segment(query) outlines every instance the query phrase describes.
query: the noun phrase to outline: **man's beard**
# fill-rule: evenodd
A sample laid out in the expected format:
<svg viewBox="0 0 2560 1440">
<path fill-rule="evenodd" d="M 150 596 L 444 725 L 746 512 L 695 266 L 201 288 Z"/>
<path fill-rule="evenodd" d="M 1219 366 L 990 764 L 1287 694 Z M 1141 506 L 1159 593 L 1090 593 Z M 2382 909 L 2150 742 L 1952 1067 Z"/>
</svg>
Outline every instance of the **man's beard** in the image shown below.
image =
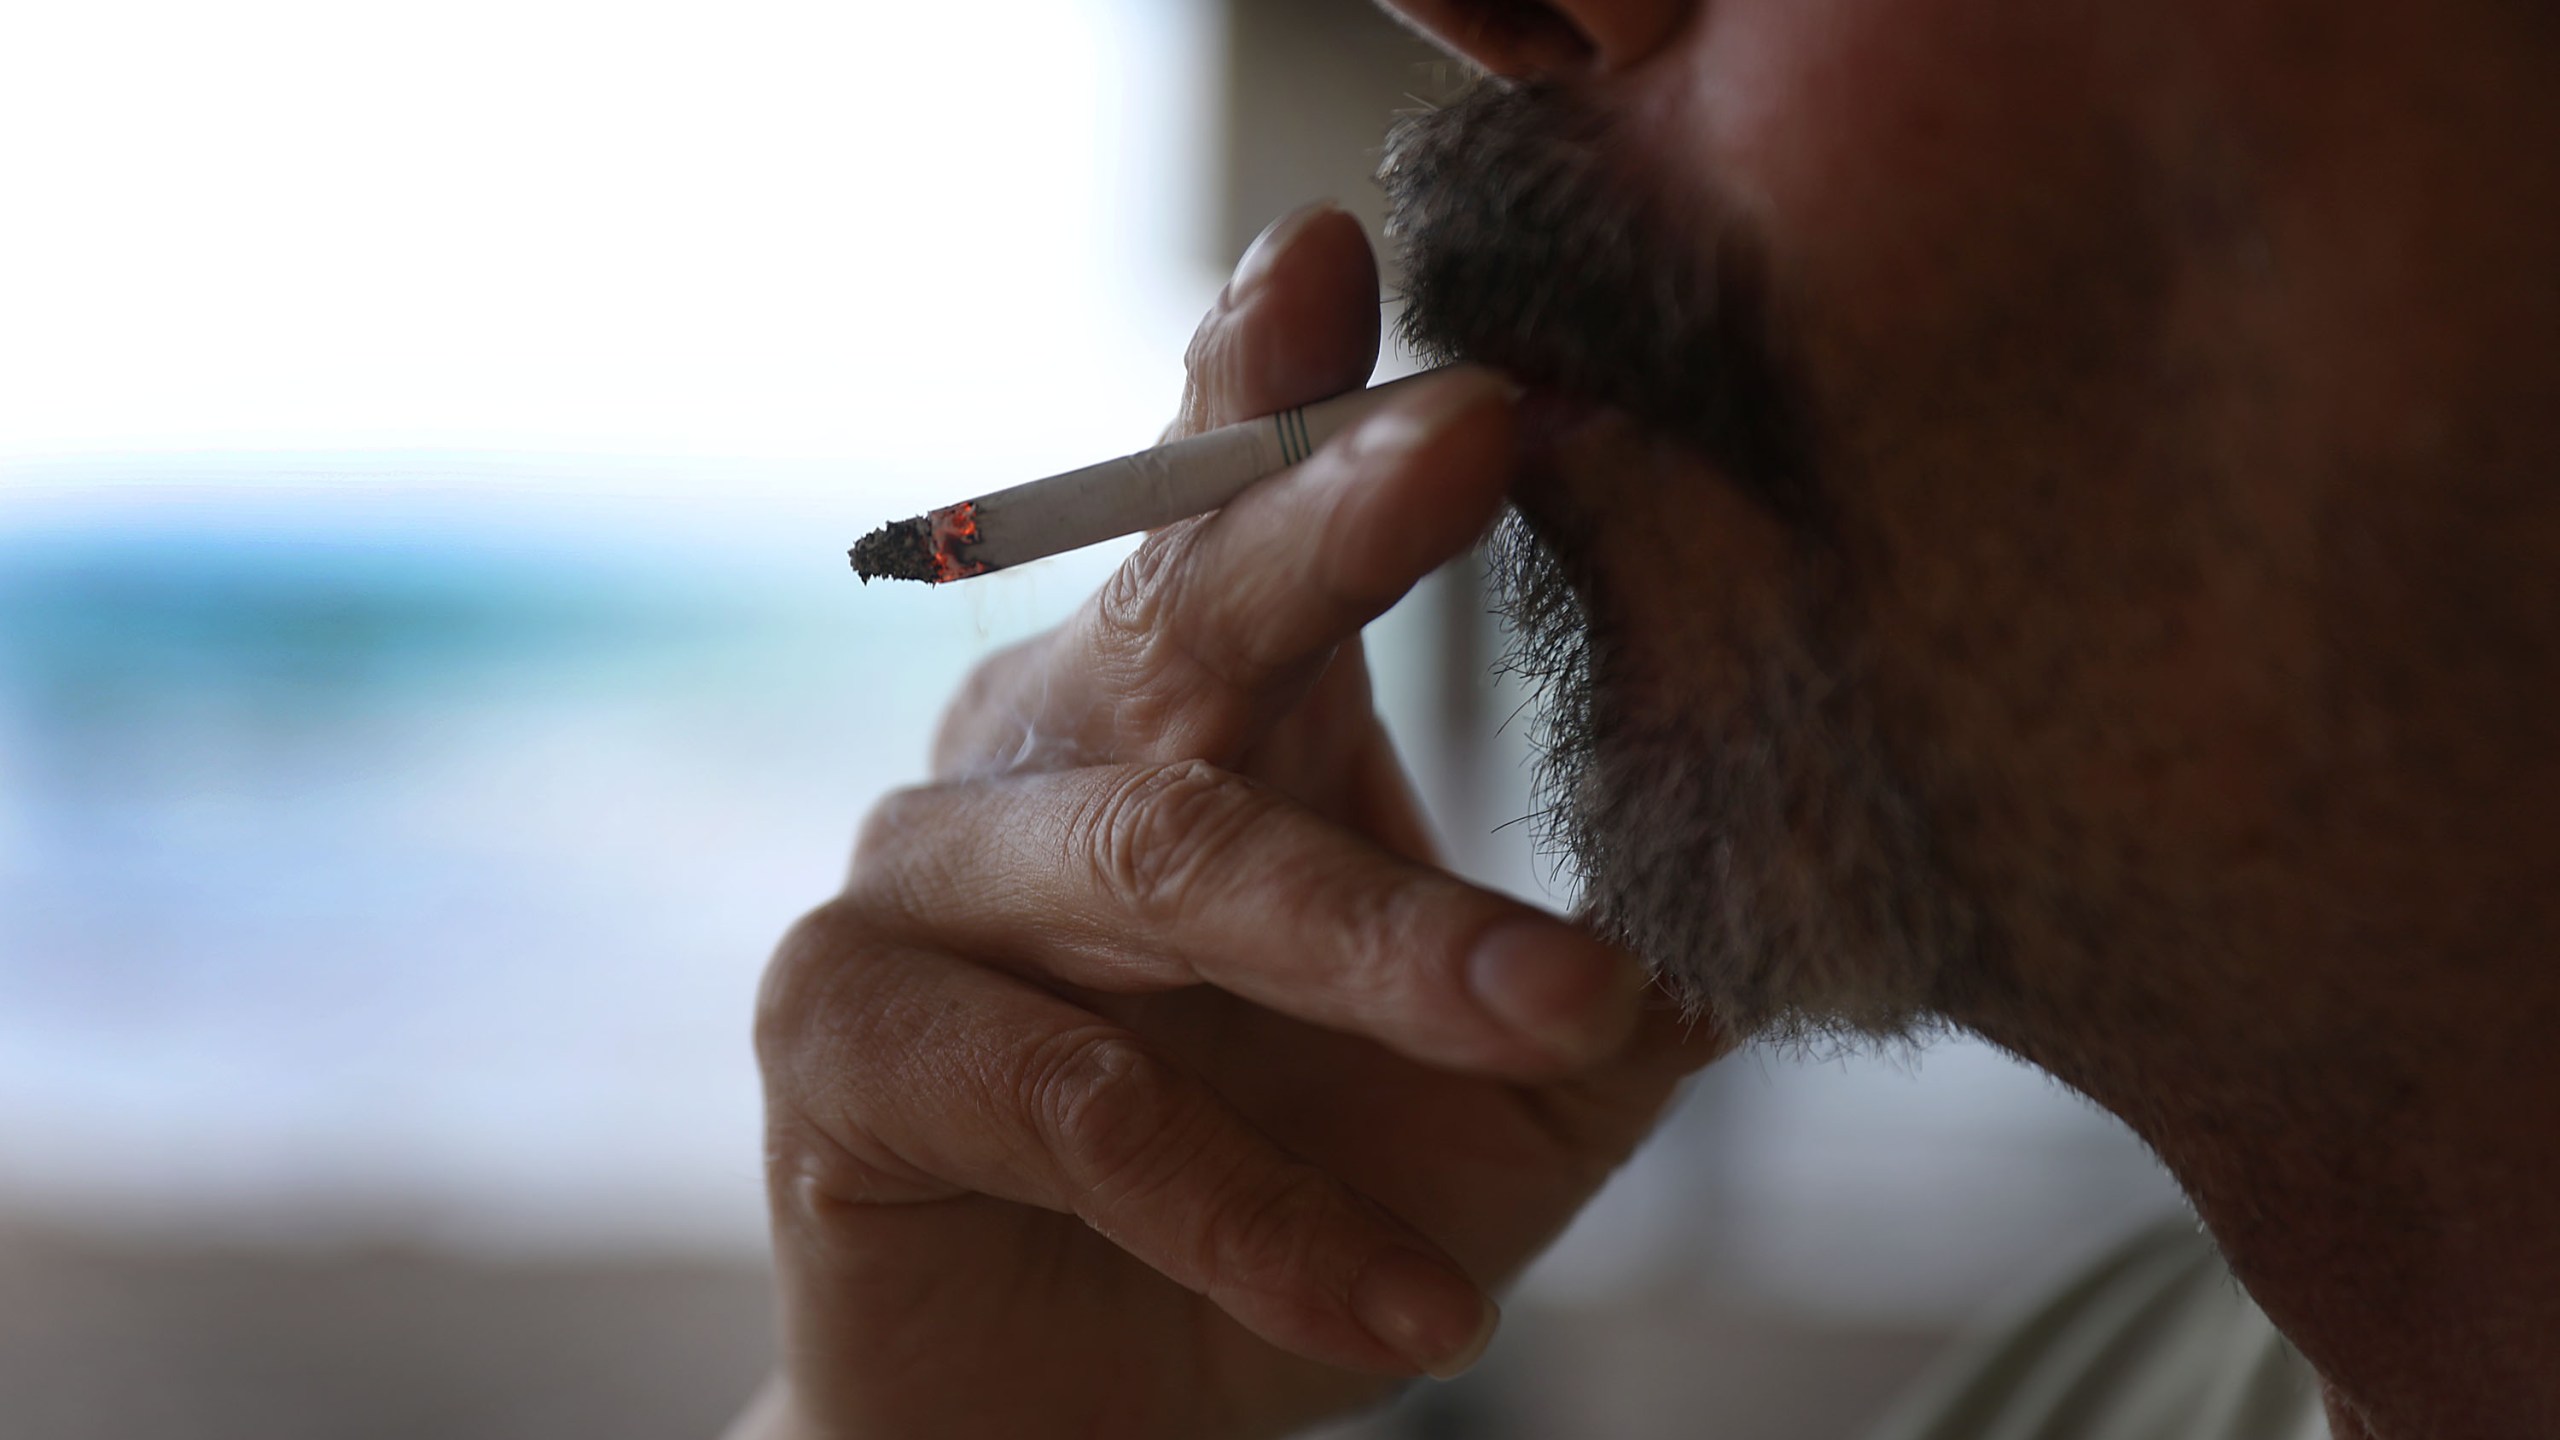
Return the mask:
<svg viewBox="0 0 2560 1440">
<path fill-rule="evenodd" d="M 1606 168 L 1605 124 L 1558 92 L 1488 85 L 1460 103 L 1407 119 L 1391 136 L 1382 175 L 1407 286 L 1406 337 L 1424 355 L 1497 364 L 1521 378 L 1612 405 L 1702 455 L 1781 524 L 1801 564 L 1776 621 L 1722 620 L 1709 674 L 1630 676 L 1630 646 L 1591 616 L 1595 558 L 1567 537 L 1555 549 L 1515 513 L 1496 534 L 1491 569 L 1515 645 L 1507 665 L 1540 693 L 1538 802 L 1542 841 L 1567 864 L 1597 925 L 1644 956 L 1675 994 L 1732 1033 L 1797 1038 L 1906 1035 L 1935 1021 L 1950 993 L 1978 978 L 1976 911 L 1943 877 L 1936 828 L 1886 746 L 1857 657 L 1862 653 L 1803 394 L 1770 338 L 1765 274 L 1751 236 L 1736 220 L 1695 205 L 1676 217 Z M 1643 585 L 1647 576 L 1612 574 L 1608 584 Z"/>
</svg>

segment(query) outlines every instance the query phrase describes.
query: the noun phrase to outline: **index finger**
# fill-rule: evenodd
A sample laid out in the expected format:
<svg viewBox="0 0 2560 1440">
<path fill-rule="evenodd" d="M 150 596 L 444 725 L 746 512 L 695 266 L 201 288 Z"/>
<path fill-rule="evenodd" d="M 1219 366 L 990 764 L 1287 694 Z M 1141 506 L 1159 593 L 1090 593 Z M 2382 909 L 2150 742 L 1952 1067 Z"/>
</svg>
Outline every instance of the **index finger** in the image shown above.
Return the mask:
<svg viewBox="0 0 2560 1440">
<path fill-rule="evenodd" d="M 1111 700 L 1102 718 L 1110 761 L 1149 762 L 1197 757 L 1232 764 L 1315 679 L 1335 648 L 1482 533 L 1503 500 L 1516 462 L 1511 383 L 1489 371 L 1465 370 L 1434 378 L 1335 440 L 1299 468 L 1258 484 L 1215 515 L 1156 534 L 1111 579 L 1060 636 L 1058 655 Z"/>
<path fill-rule="evenodd" d="M 1150 542 L 1073 622 L 983 663 L 943 719 L 934 748 L 934 774 L 945 778 L 1042 762 L 1125 762 L 1197 756 L 1230 763 L 1285 685 L 1318 668 L 1332 646 L 1480 530 L 1490 509 L 1433 507 L 1418 529 L 1392 515 L 1375 516 L 1372 535 L 1356 517 L 1341 522 L 1350 536 L 1325 548 L 1342 565 L 1311 578 L 1337 581 L 1329 611 L 1287 631 L 1258 621 L 1284 617 L 1270 604 L 1308 576 L 1305 552 L 1286 548 L 1292 527 L 1324 523 L 1303 488 L 1292 506 L 1240 499 L 1220 517 L 1173 526 Z M 1285 216 L 1253 244 L 1190 345 L 1184 398 L 1168 439 L 1287 409 L 1356 388 L 1369 377 L 1379 349 L 1377 270 L 1366 237 L 1351 216 L 1322 203 Z M 1204 615 L 1199 595 L 1179 595 L 1191 548 L 1213 531 L 1222 547 L 1241 535 L 1261 537 L 1284 551 L 1247 566 L 1238 555 L 1209 565 L 1203 590 L 1233 589 L 1232 603 Z M 1438 553 L 1408 578 L 1378 580 L 1384 540 L 1417 536 Z M 1501 476 L 1460 464 L 1415 478 L 1475 474 L 1498 487 Z M 1181 633 L 1164 632 L 1156 622 L 1182 616 Z M 1257 511 L 1263 520 L 1241 528 L 1230 518 Z M 1340 457 L 1321 457 L 1304 470 L 1340 465 Z M 1181 721 L 1179 737 L 1160 733 L 1167 719 Z"/>
</svg>

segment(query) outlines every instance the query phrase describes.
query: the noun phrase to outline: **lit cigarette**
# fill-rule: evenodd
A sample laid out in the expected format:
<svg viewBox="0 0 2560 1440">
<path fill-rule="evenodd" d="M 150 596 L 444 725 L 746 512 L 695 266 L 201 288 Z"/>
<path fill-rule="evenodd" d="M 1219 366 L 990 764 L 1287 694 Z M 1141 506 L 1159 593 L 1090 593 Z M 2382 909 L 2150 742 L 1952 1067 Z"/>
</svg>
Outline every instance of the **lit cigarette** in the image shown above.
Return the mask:
<svg viewBox="0 0 2560 1440">
<path fill-rule="evenodd" d="M 1297 465 L 1337 434 L 1381 408 L 1395 393 L 1432 372 L 1424 373 L 971 499 L 885 526 L 862 539 L 850 552 L 854 569 L 865 582 L 874 577 L 922 580 L 937 584 L 994 571 L 1167 524 L 1219 508 L 1257 481 Z"/>
</svg>

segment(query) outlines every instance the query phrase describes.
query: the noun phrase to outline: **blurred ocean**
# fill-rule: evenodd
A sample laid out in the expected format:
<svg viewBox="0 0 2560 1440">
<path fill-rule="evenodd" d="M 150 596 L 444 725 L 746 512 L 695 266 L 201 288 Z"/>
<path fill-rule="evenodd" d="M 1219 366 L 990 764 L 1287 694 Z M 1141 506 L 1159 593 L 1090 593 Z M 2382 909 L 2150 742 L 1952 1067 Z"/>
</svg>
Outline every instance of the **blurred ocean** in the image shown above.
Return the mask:
<svg viewBox="0 0 2560 1440">
<path fill-rule="evenodd" d="M 1171 0 L 1015 0 L 984 7 L 627 7 L 586 0 L 479 0 L 417 12 L 259 0 L 214 11 L 164 0 L 18 8 L 0 34 L 0 315 L 0 985 L 0 1217 L 244 1234 L 560 1247 L 761 1246 L 757 1101 L 747 1034 L 755 976 L 781 930 L 835 887 L 855 821 L 879 790 L 919 775 L 931 716 L 974 656 L 1053 617 L 1110 562 L 1090 555 L 940 594 L 857 585 L 842 551 L 878 521 L 1145 442 L 1174 405 L 1185 338 L 1222 279 L 1206 234 L 1215 173 L 1216 11 Z"/>
<path fill-rule="evenodd" d="M 977 654 L 1039 625 L 1089 586 L 1108 556 L 1087 556 L 950 592 L 855 583 L 842 546 L 879 516 L 807 502 L 703 504 L 701 486 L 523 486 L 470 460 L 282 461 L 291 484 L 239 485 L 242 462 L 120 474 L 115 485 L 20 489 L 0 512 L 0 1208 L 192 1230 L 384 1231 L 500 1245 L 759 1244 L 757 1109 L 747 1030 L 754 978 L 779 931 L 835 885 L 855 818 L 879 791 L 920 775 L 931 716 Z"/>
</svg>

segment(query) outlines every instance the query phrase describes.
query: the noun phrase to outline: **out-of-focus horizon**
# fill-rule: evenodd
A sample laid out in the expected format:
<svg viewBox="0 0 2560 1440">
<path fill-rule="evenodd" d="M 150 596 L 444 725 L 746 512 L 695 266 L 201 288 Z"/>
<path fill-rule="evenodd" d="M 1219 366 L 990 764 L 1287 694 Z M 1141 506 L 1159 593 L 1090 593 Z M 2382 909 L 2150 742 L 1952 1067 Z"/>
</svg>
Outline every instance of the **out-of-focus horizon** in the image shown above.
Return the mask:
<svg viewBox="0 0 2560 1440">
<path fill-rule="evenodd" d="M 878 519 L 1143 443 L 1173 402 L 1187 327 L 1219 282 L 1196 216 L 1209 27 L 1180 0 L 865 10 L 798 4 L 646 11 L 565 0 L 405 15 L 267 0 L 219 12 L 159 2 L 59 7 L 0 23 L 0 178 L 18 215 L 0 248 L 0 908 L 0 1207 L 194 1232 L 392 1231 L 483 1244 L 753 1246 L 761 1209 L 743 997 L 778 926 L 832 886 L 852 820 L 873 794 L 918 773 L 923 727 L 970 656 L 1052 618 L 1106 563 L 1091 556 L 948 598 L 855 587 L 842 547 Z"/>
<path fill-rule="evenodd" d="M 945 590 L 854 583 L 843 547 L 884 519 L 1147 444 L 1176 401 L 1184 340 L 1255 224 L 1313 194 L 1375 210 L 1362 182 L 1386 110 L 1435 83 L 1419 45 L 1352 0 L 1012 0 L 967 7 L 772 3 L 631 10 L 582 0 L 510 0 L 416 12 L 269 0 L 220 9 L 106 0 L 0 15 L 0 594 L 0 1293 L 0 1407 L 44 1435 L 127 1433 L 98 1416 L 160 1370 L 298 1375 L 298 1345 L 371 1346 L 304 1431 L 281 1424 L 300 1379 L 274 1378 L 250 1420 L 131 1433 L 314 1435 L 380 1396 L 412 1434 L 699 1433 L 753 1373 L 763 1209 L 749 1009 L 766 950 L 837 882 L 855 820 L 881 790 L 919 778 L 930 719 L 974 659 L 1057 618 L 1126 550 L 1112 546 Z M 1660 1388 L 1713 1386 L 1734 1438 L 1855 1414 L 2001 1290 L 2176 1202 L 2122 1130 L 1982 1046 L 1951 1044 L 1912 1064 L 1749 1054 L 1709 1072 L 1673 1123 L 1530 1278 L 1477 1389 L 1599 1436 L 1685 1433 Z M 1495 682 L 1481 601 L 1460 568 L 1383 621 L 1373 646 L 1383 706 L 1468 874 L 1552 903 L 1531 846 L 1519 696 Z M 489 1379 L 509 1325 L 590 1336 L 592 1377 Z M 1431 1434 L 1562 1433 L 1489 1418 L 1483 1402 Z M 486 1317 L 486 1352 L 430 1376 L 417 1357 L 469 1339 Z M 267 1322 L 202 1320 L 283 1285 Z M 655 1339 L 613 1328 L 636 1305 L 663 1322 Z M 478 1398 L 447 1411 L 415 1402 L 447 1383 Z M 644 1358 L 690 1349 L 710 1379 Z"/>
</svg>

